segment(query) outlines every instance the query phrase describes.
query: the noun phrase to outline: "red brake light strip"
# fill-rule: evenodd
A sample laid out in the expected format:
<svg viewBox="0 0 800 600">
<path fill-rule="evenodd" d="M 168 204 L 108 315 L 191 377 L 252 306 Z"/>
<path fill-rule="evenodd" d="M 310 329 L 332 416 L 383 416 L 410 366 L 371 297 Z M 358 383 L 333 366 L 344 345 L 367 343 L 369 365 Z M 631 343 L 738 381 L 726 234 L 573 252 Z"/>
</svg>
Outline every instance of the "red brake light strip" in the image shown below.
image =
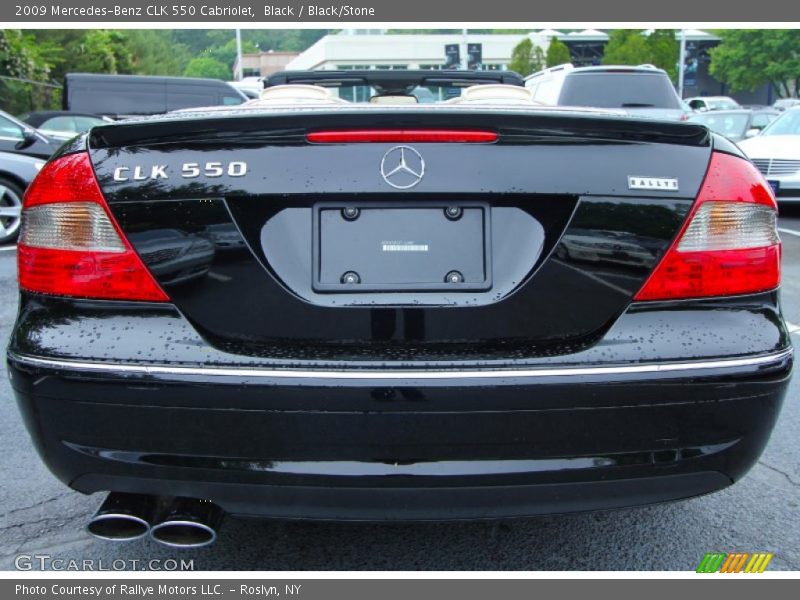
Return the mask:
<svg viewBox="0 0 800 600">
<path fill-rule="evenodd" d="M 489 143 L 497 141 L 499 135 L 495 132 L 483 130 L 445 130 L 437 129 L 433 130 L 419 129 L 362 129 L 358 130 L 330 130 L 310 132 L 307 135 L 307 141 L 314 143 L 376 143 L 380 142 L 393 143 Z"/>
</svg>

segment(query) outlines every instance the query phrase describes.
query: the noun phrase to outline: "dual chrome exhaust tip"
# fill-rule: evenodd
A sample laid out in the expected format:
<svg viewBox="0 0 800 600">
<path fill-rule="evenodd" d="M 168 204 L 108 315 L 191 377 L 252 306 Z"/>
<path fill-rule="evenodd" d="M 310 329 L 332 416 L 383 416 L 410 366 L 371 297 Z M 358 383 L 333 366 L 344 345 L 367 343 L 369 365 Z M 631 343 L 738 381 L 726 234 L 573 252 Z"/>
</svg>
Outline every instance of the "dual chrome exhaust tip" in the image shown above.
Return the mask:
<svg viewBox="0 0 800 600">
<path fill-rule="evenodd" d="M 224 517 L 224 513 L 220 507 L 209 501 L 186 498 L 164 498 L 156 496 L 113 492 L 109 494 L 86 526 L 87 532 L 95 538 L 109 541 L 124 542 L 140 539 L 146 536 L 163 545 L 174 548 L 198 548 L 210 545 L 216 540 L 219 527 Z"/>
<path fill-rule="evenodd" d="M 87 524 L 87 531 L 96 538 L 111 541 L 131 541 L 144 537 L 150 532 L 151 524 L 156 517 L 158 501 L 156 497 L 136 494 L 110 493 Z"/>
<path fill-rule="evenodd" d="M 168 506 L 158 521 L 150 529 L 151 538 L 163 545 L 176 548 L 197 548 L 213 544 L 217 537 L 217 532 L 225 515 L 220 507 L 209 501 L 184 498 L 176 498 Z"/>
</svg>

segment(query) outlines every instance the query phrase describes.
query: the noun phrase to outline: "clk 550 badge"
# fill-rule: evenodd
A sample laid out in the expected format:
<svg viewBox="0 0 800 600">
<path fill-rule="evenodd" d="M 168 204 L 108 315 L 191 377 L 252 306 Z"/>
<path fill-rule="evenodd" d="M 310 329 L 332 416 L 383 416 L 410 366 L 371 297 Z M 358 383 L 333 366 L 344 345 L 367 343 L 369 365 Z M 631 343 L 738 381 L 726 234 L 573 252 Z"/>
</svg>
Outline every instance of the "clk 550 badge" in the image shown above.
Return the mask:
<svg viewBox="0 0 800 600">
<path fill-rule="evenodd" d="M 247 174 L 248 167 L 247 163 L 242 161 L 233 161 L 231 162 L 208 162 L 204 163 L 190 162 L 181 164 L 176 176 L 186 179 L 190 179 L 199 177 L 214 178 L 226 175 L 230 177 L 241 177 Z M 113 180 L 119 182 L 155 180 L 164 179 L 169 179 L 172 173 L 168 165 L 152 165 L 148 166 L 136 165 L 131 167 L 122 166 L 115 168 L 113 172 Z"/>
<path fill-rule="evenodd" d="M 678 179 L 674 178 L 642 177 L 643 176 L 628 176 L 628 188 L 632 190 L 668 191 L 677 192 L 679 188 L 678 185 Z"/>
</svg>

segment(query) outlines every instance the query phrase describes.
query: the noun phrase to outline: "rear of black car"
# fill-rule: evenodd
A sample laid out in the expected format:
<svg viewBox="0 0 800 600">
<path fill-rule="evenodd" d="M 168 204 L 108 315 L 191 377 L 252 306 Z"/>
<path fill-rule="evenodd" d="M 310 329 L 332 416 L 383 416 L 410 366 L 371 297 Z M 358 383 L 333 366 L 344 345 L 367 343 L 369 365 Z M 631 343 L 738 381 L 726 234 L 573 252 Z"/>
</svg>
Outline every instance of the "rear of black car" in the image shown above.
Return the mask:
<svg viewBox="0 0 800 600">
<path fill-rule="evenodd" d="M 692 111 L 679 97 L 669 76 L 665 71 L 649 66 L 596 66 L 575 68 L 564 76 L 563 83 L 557 102 L 558 106 L 589 106 L 601 108 L 621 110 L 633 116 L 673 120 L 687 120 Z"/>
<path fill-rule="evenodd" d="M 8 351 L 10 376 L 22 413 L 43 459 L 60 479 L 80 492 L 108 491 L 209 500 L 230 513 L 284 518 L 398 520 L 512 517 L 626 506 L 679 499 L 718 490 L 741 478 L 761 454 L 779 412 L 793 358 L 778 303 L 780 245 L 775 229 L 775 201 L 760 175 L 730 144 L 699 126 L 557 111 L 375 109 L 214 113 L 100 127 L 49 163 L 26 199 L 26 224 L 19 246 L 21 309 Z"/>
</svg>

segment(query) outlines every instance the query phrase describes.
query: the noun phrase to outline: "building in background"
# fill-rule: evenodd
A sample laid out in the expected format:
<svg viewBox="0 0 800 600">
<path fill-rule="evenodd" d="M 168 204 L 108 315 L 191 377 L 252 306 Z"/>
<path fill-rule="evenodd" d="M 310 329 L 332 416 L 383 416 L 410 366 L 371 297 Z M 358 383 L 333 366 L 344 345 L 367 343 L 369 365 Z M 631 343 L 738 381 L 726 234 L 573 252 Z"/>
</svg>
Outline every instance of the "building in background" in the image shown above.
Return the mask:
<svg viewBox="0 0 800 600">
<path fill-rule="evenodd" d="M 546 36 L 548 46 L 550 39 L 557 38 L 569 48 L 572 59 L 571 63 L 577 66 L 592 66 L 601 64 L 605 46 L 610 38 L 607 33 L 594 29 L 566 33 L 549 29 L 541 31 L 539 35 Z"/>
<path fill-rule="evenodd" d="M 340 33 L 325 36 L 290 62 L 286 68 L 290 70 L 385 69 L 442 69 L 445 64 L 445 46 L 462 44 L 462 34 L 390 34 L 362 33 L 358 30 L 345 30 Z M 505 70 L 510 62 L 513 48 L 527 36 L 536 44 L 546 50 L 547 38 L 532 32 L 528 34 L 470 34 L 467 41 L 471 44 L 482 44 L 482 59 L 478 68 L 486 70 Z"/>
<path fill-rule="evenodd" d="M 299 53 L 295 52 L 271 51 L 264 51 L 256 53 L 244 53 L 242 56 L 242 77 L 266 77 L 276 72 L 286 70 L 288 64 L 293 60 L 298 57 Z M 233 73 L 237 73 L 238 59 L 234 61 Z"/>
<path fill-rule="evenodd" d="M 446 48 L 456 46 L 463 52 L 464 38 L 461 33 L 443 34 L 386 34 L 385 30 L 365 29 L 345 29 L 338 33 L 327 35 L 301 53 L 267 52 L 243 55 L 244 76 L 266 76 L 281 69 L 296 70 L 409 69 L 443 69 L 447 61 Z M 600 65 L 609 39 L 608 32 L 595 29 L 567 32 L 545 29 L 526 33 L 508 34 L 467 34 L 467 44 L 480 44 L 482 61 L 475 68 L 507 70 L 514 47 L 527 37 L 546 52 L 551 39 L 558 38 L 569 48 L 573 65 L 579 66 Z M 709 74 L 710 50 L 720 43 L 720 38 L 709 32 L 688 28 L 685 32 L 687 55 L 687 67 L 684 73 L 684 96 L 730 95 L 743 104 L 771 104 L 775 99 L 770 86 L 766 85 L 753 92 L 742 92 L 731 94 L 727 87 Z"/>
</svg>

